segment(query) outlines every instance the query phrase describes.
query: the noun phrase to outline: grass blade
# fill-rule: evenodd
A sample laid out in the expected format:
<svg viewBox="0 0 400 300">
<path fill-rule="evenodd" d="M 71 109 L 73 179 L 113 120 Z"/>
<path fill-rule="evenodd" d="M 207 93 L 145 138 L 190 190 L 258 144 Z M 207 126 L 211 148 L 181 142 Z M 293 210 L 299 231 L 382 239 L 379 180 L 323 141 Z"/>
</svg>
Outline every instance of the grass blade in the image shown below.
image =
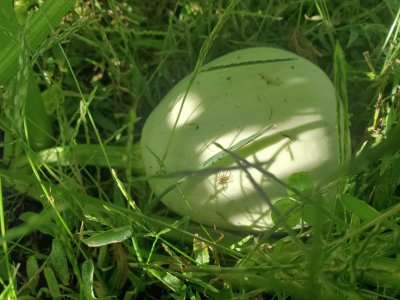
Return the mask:
<svg viewBox="0 0 400 300">
<path fill-rule="evenodd" d="M 338 129 L 339 145 L 339 154 L 340 152 L 339 161 L 341 168 L 344 164 L 349 156 L 348 152 L 350 148 L 349 145 L 350 137 L 346 134 L 348 134 L 349 123 L 348 110 L 348 95 L 347 88 L 346 67 L 346 63 L 343 51 L 339 43 L 337 42 L 335 47 L 334 54 L 334 84 L 336 92 L 336 108 Z M 345 113 L 342 116 L 342 110 Z"/>
<path fill-rule="evenodd" d="M 277 125 L 273 124 L 255 133 L 248 137 L 241 140 L 232 146 L 228 148 L 226 149 L 230 151 L 235 151 L 245 146 L 253 141 Z M 203 168 L 209 167 L 224 157 L 228 156 L 227 152 L 222 150 L 221 150 L 203 163 Z"/>
</svg>

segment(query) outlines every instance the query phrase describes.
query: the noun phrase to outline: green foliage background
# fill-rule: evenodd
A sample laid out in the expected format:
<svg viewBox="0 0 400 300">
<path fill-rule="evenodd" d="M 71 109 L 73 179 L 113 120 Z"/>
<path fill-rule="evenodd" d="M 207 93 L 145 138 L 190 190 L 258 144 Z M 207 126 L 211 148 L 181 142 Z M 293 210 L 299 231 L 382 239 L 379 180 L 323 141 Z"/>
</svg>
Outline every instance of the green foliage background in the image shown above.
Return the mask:
<svg viewBox="0 0 400 300">
<path fill-rule="evenodd" d="M 7 299 L 255 299 L 398 299 L 400 294 L 399 226 L 400 196 L 399 50 L 400 4 L 399 0 L 291 0 L 258 1 L 166 0 L 162 1 L 68 0 L 2 0 L 0 4 L 0 244 L 0 299 Z M 298 231 L 290 230 L 284 234 L 275 227 L 261 234 L 221 231 L 191 223 L 187 219 L 169 213 L 147 186 L 138 144 L 145 119 L 170 88 L 186 75 L 208 61 L 232 50 L 252 46 L 273 46 L 288 49 L 316 63 L 333 79 L 339 99 L 348 106 L 354 158 L 346 170 L 335 212 L 327 212 L 318 203 L 318 197 L 310 196 L 308 211 L 314 226 Z M 290 185 L 302 187 L 310 179 L 300 174 Z M 299 209 L 285 203 L 277 206 L 285 217 L 285 211 Z"/>
</svg>

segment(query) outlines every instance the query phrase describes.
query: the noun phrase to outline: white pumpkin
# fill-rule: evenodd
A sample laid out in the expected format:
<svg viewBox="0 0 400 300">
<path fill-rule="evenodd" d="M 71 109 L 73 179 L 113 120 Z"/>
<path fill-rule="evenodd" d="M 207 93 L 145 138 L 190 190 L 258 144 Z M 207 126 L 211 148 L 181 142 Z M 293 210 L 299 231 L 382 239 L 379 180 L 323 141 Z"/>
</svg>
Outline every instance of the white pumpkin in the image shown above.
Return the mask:
<svg viewBox="0 0 400 300">
<path fill-rule="evenodd" d="M 311 62 L 290 52 L 273 48 L 259 47 L 235 51 L 218 58 L 203 66 L 197 75 L 185 99 L 185 93 L 189 86 L 191 74 L 179 82 L 164 98 L 147 119 L 142 134 L 141 145 L 146 174 L 151 175 L 176 173 L 207 168 L 237 166 L 233 158 L 226 155 L 220 160 L 216 159 L 222 151 L 213 143 L 217 143 L 228 149 L 238 148 L 242 143 L 249 142 L 235 152 L 251 163 L 264 163 L 265 169 L 283 181 L 295 172 L 310 172 L 318 185 L 327 184 L 335 178 L 339 171 L 339 142 L 343 137 L 339 136 L 337 123 L 339 119 L 334 87 L 325 73 Z M 180 184 L 176 184 L 184 175 L 150 179 L 149 183 L 155 194 L 159 195 L 175 184 L 175 188 L 164 195 L 161 200 L 165 205 L 178 214 L 186 216 L 202 224 L 231 229 L 263 230 L 274 225 L 271 218 L 271 210 L 267 202 L 256 191 L 243 170 L 238 169 L 208 174 L 202 173 L 187 179 Z M 285 188 L 253 169 L 248 170 L 273 202 L 287 196 Z"/>
</svg>

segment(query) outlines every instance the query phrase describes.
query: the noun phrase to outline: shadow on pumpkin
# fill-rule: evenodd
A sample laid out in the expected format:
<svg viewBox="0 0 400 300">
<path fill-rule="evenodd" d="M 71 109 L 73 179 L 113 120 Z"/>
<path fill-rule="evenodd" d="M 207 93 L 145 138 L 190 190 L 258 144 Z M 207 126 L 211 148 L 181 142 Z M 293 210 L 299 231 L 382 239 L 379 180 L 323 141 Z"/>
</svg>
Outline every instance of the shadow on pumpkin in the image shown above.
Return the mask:
<svg viewBox="0 0 400 300">
<path fill-rule="evenodd" d="M 302 64 L 310 64 L 306 61 L 299 60 L 293 68 L 294 62 L 252 65 L 250 70 L 248 66 L 213 71 L 215 80 L 207 80 L 208 72 L 198 74 L 185 100 L 183 90 L 188 87 L 189 76 L 173 88 L 151 115 L 144 130 L 142 145 L 143 155 L 149 175 L 157 174 L 161 167 L 166 174 L 182 171 L 202 169 L 206 161 L 222 151 L 214 143 L 222 145 L 225 149 L 229 149 L 264 130 L 263 134 L 239 148 L 234 152 L 251 163 L 264 163 L 264 168 L 284 182 L 292 173 L 303 171 L 310 172 L 313 176 L 317 185 L 327 184 L 339 169 L 339 155 L 336 102 L 333 87 L 326 75 L 315 66 L 315 70 L 306 76 L 301 73 Z M 173 184 L 177 187 L 165 195 L 162 200 L 167 206 L 180 215 L 190 216 L 192 220 L 208 225 L 215 225 L 222 228 L 247 227 L 253 230 L 262 230 L 273 225 L 268 204 L 253 188 L 243 170 L 232 170 L 226 175 L 230 178 L 218 185 L 218 174 L 193 176 L 182 184 L 176 185 L 179 178 L 173 177 L 150 180 L 150 184 L 156 194 L 161 194 Z M 255 170 L 248 170 L 268 195 L 272 202 L 287 196 L 284 188 Z M 211 165 L 222 169 L 235 166 L 235 161 L 226 155 Z M 265 79 L 269 74 L 279 80 L 279 84 L 266 84 Z"/>
</svg>

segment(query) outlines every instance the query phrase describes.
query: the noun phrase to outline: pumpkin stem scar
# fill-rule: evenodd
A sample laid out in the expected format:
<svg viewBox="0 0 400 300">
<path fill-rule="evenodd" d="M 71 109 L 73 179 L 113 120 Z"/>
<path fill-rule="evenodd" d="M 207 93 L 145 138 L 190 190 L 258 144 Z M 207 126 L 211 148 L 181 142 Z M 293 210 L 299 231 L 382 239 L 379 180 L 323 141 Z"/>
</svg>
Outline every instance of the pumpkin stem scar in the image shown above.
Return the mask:
<svg viewBox="0 0 400 300">
<path fill-rule="evenodd" d="M 206 72 L 218 70 L 223 69 L 238 67 L 253 65 L 257 64 L 274 63 L 278 62 L 293 61 L 298 59 L 296 58 L 284 58 L 282 59 L 278 59 L 262 60 L 248 61 L 235 63 L 224 65 L 213 66 L 205 69 L 203 69 L 199 72 Z"/>
</svg>

